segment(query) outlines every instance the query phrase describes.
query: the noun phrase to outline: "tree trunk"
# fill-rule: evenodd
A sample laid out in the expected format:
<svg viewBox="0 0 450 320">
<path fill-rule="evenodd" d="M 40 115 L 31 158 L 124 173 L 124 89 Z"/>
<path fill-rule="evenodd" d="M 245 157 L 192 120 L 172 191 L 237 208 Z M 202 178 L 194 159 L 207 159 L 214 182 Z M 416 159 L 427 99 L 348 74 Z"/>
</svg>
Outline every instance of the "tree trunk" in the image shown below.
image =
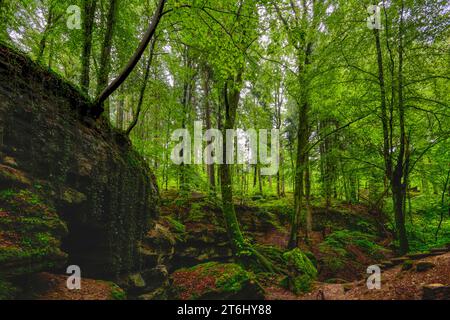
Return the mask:
<svg viewBox="0 0 450 320">
<path fill-rule="evenodd" d="M 92 37 L 97 0 L 85 0 L 84 4 L 83 19 L 83 33 L 84 39 L 82 55 L 81 60 L 82 65 L 81 78 L 80 82 L 83 89 L 85 93 L 89 93 L 90 81 L 90 61 L 92 49 Z"/>
<path fill-rule="evenodd" d="M 231 169 L 231 165 L 227 164 L 220 164 L 219 167 L 221 182 L 222 205 L 227 231 L 234 251 L 238 256 L 246 247 L 243 235 L 240 229 L 239 223 L 237 219 L 233 199 L 233 195 Z M 231 82 L 230 89 L 228 83 L 225 84 L 224 90 L 225 112 L 225 122 L 223 130 L 224 137 L 227 129 L 234 129 L 237 109 L 239 101 L 240 91 L 238 88 L 240 83 L 242 80 L 242 70 L 236 81 Z M 226 159 L 226 139 L 223 140 L 223 159 Z"/>
<path fill-rule="evenodd" d="M 113 42 L 113 38 L 116 21 L 117 1 L 119 0 L 109 0 L 109 9 L 107 15 L 105 30 L 105 33 L 102 45 L 102 50 L 100 60 L 99 70 L 97 82 L 97 88 L 96 92 L 98 96 L 103 89 L 108 85 L 109 77 L 111 66 L 111 54 Z M 107 112 L 109 119 L 109 112 Z"/>
<path fill-rule="evenodd" d="M 206 66 L 204 72 L 203 87 L 205 96 L 204 97 L 204 110 L 205 114 L 206 130 L 212 129 L 211 108 L 210 99 L 209 94 L 210 96 L 210 72 Z M 210 187 L 213 191 L 215 188 L 215 171 L 214 164 L 207 164 L 207 173 Z M 208 160 L 207 158 L 208 163 L 211 163 L 211 156 L 208 152 Z"/>
<path fill-rule="evenodd" d="M 133 119 L 126 131 L 126 135 L 130 135 L 131 132 L 137 124 L 138 123 L 144 99 L 146 89 L 149 78 L 150 72 L 150 68 L 153 60 L 156 42 L 158 38 L 154 37 L 151 43 L 149 56 L 145 69 L 144 73 L 144 77 L 140 93 L 138 104 L 136 108 L 136 111 L 133 117 Z"/>
<path fill-rule="evenodd" d="M 403 24 L 404 2 L 402 0 L 399 27 L 399 45 L 398 49 L 399 55 L 398 82 L 398 108 L 400 132 L 400 147 L 396 167 L 393 174 L 392 182 L 392 186 L 397 234 L 400 246 L 400 254 L 405 254 L 409 251 L 409 246 L 406 232 L 405 221 L 404 203 L 406 191 L 406 181 L 408 172 L 405 170 L 404 166 L 406 155 L 406 149 L 407 139 L 405 129 L 405 111 L 403 93 Z"/>
</svg>

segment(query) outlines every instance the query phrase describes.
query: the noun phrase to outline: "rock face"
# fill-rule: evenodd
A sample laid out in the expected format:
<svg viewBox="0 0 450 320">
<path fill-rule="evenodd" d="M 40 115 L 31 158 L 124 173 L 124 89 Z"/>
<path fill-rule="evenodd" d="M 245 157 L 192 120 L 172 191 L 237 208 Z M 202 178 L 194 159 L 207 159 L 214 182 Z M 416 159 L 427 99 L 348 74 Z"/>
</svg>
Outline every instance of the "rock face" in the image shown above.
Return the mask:
<svg viewBox="0 0 450 320">
<path fill-rule="evenodd" d="M 17 271 L 24 260 L 31 271 L 48 271 L 50 266 L 40 263 L 56 261 L 80 266 L 83 274 L 90 277 L 111 278 L 141 270 L 143 257 L 140 247 L 157 217 L 157 202 L 158 192 L 154 177 L 141 157 L 133 150 L 128 138 L 112 129 L 103 118 L 96 120 L 89 116 L 90 102 L 72 87 L 55 75 L 41 69 L 29 60 L 7 48 L 0 46 L 0 279 Z M 25 235 L 31 238 L 24 244 Z M 35 254 L 41 254 L 40 259 L 35 258 Z M 19 226 L 21 231 L 14 233 Z"/>
</svg>

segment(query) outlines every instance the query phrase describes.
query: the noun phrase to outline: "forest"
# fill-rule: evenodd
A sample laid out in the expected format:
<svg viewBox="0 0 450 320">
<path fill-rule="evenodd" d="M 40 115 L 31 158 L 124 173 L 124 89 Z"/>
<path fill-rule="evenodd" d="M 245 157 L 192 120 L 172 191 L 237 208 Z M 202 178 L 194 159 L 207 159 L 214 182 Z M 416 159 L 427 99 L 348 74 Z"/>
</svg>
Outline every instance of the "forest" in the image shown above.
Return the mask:
<svg viewBox="0 0 450 320">
<path fill-rule="evenodd" d="M 444 0 L 0 0 L 0 299 L 77 300 L 427 300 L 450 300 L 450 3 Z"/>
</svg>

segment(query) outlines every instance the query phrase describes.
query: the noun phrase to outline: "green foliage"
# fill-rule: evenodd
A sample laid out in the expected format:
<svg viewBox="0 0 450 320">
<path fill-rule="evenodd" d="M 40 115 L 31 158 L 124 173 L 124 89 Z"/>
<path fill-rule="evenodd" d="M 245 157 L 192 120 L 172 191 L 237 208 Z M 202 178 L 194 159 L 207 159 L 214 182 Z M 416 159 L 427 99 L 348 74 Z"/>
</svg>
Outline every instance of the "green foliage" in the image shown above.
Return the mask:
<svg viewBox="0 0 450 320">
<path fill-rule="evenodd" d="M 288 266 L 293 268 L 299 273 L 307 275 L 311 278 L 315 278 L 317 275 L 317 271 L 315 267 L 305 253 L 304 253 L 299 249 L 297 248 L 283 254 L 283 258 L 284 258 Z"/>
<path fill-rule="evenodd" d="M 115 284 L 111 282 L 110 281 L 111 293 L 111 299 L 114 300 L 126 300 L 127 297 L 125 291 Z"/>
</svg>

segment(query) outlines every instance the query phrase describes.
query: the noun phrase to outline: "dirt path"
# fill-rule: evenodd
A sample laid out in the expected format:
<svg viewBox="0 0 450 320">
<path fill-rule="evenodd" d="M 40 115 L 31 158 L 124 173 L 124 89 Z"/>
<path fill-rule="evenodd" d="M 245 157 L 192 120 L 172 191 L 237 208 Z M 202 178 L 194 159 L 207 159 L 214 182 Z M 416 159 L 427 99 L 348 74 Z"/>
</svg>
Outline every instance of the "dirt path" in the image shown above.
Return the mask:
<svg viewBox="0 0 450 320">
<path fill-rule="evenodd" d="M 344 284 L 333 284 L 317 283 L 312 291 L 307 294 L 296 296 L 287 290 L 273 286 L 266 288 L 266 299 L 269 300 L 418 300 L 422 299 L 422 294 L 423 286 L 433 284 L 450 285 L 450 252 L 444 254 L 414 261 L 414 264 L 410 270 L 402 271 L 402 266 L 400 265 L 382 272 L 381 279 L 381 290 L 369 290 L 366 284 L 366 280 L 362 280 Z M 416 265 L 421 262 L 430 262 L 436 266 L 426 271 L 420 272 L 416 271 Z"/>
</svg>

